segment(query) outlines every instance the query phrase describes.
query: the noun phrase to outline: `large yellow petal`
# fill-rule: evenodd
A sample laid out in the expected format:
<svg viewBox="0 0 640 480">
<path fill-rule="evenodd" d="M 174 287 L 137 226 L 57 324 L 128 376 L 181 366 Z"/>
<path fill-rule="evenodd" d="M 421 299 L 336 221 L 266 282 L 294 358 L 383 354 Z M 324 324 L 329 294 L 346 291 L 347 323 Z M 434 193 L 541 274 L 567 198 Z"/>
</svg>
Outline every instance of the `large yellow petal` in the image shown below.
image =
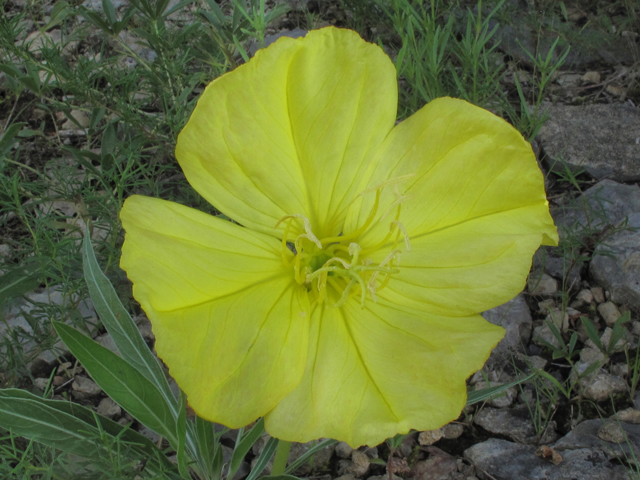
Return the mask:
<svg viewBox="0 0 640 480">
<path fill-rule="evenodd" d="M 320 237 L 340 233 L 348 206 L 358 192 L 359 181 L 374 152 L 394 125 L 397 105 L 396 71 L 390 60 L 378 46 L 367 43 L 354 32 L 331 27 L 311 32 L 301 39 L 282 38 L 272 46 L 260 51 L 246 64 L 212 82 L 203 93 L 187 125 L 178 138 L 176 155 L 190 184 L 207 200 L 227 215 L 245 226 L 272 235 L 281 235 L 272 227 L 285 215 L 302 214 L 310 219 L 315 233 Z"/>
<path fill-rule="evenodd" d="M 455 318 L 426 314 L 381 300 L 376 304 L 368 302 L 363 310 L 358 301 L 351 298 L 343 308 L 317 307 L 312 316 L 308 361 L 304 376 L 299 386 L 265 417 L 267 431 L 273 436 L 290 441 L 306 442 L 323 436 L 347 442 L 354 447 L 366 444 L 373 446 L 398 433 L 407 433 L 410 429 L 427 430 L 437 428 L 458 417 L 466 402 L 466 378 L 483 365 L 492 349 L 502 337 L 504 330 L 487 322 L 478 315 L 462 318 Z"/>
<path fill-rule="evenodd" d="M 540 245 L 541 234 L 547 227 L 543 220 L 548 213 L 546 205 L 532 205 L 475 219 L 411 238 L 411 250 L 402 254 L 398 273 L 393 275 L 388 285 L 378 292 L 380 296 L 397 303 L 433 313 L 454 316 L 464 316 L 490 309 L 506 302 L 522 291 L 531 266 L 533 254 Z M 387 251 L 381 250 L 371 257 L 375 262 L 383 261 Z"/>
<path fill-rule="evenodd" d="M 178 204 L 148 197 L 132 196 L 126 202 L 120 214 L 126 234 L 122 252 L 121 266 L 133 283 L 134 295 L 152 322 L 158 356 L 168 365 L 172 375 L 188 397 L 189 403 L 201 417 L 236 428 L 247 424 L 269 411 L 298 384 L 303 373 L 307 352 L 309 307 L 306 290 L 294 282 L 291 269 L 284 267 L 278 242 L 272 238 Z"/>
<path fill-rule="evenodd" d="M 405 178 L 398 186 L 386 186 L 382 191 L 378 218 L 387 212 L 387 220 L 381 219 L 359 242 L 372 244 L 388 232 L 390 216 L 386 208 L 400 199 L 402 207 L 400 220 L 411 238 L 476 219 L 492 222 L 491 216 L 506 211 L 513 211 L 513 218 L 520 218 L 522 224 L 530 223 L 539 227 L 540 244 L 557 245 L 557 232 L 548 210 L 543 177 L 531 148 L 519 132 L 502 119 L 485 110 L 458 99 L 441 98 L 432 101 L 412 116 L 395 127 L 382 145 L 369 172 L 368 187 L 376 186 L 390 179 Z M 374 194 L 368 194 L 350 210 L 345 230 L 349 232 L 362 225 L 372 209 Z"/>
</svg>

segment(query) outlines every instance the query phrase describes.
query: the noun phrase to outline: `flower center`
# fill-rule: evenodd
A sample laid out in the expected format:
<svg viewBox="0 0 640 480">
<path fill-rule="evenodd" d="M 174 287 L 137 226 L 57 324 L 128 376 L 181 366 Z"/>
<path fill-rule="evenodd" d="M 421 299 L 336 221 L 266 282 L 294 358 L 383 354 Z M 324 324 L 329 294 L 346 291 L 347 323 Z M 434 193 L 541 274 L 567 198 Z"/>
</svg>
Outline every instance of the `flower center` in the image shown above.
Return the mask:
<svg viewBox="0 0 640 480">
<path fill-rule="evenodd" d="M 285 216 L 277 223 L 287 222 L 282 239 L 282 258 L 286 266 L 293 268 L 294 276 L 297 283 L 305 286 L 315 301 L 337 307 L 342 306 L 350 296 L 358 296 L 363 309 L 368 296 L 375 302 L 377 292 L 387 285 L 392 275 L 399 272 L 401 250 L 396 247 L 403 237 L 406 250 L 410 250 L 409 238 L 405 229 L 400 221 L 401 203 L 409 197 L 400 194 L 397 185 L 412 175 L 409 175 L 390 180 L 359 194 L 359 196 L 375 192 L 375 200 L 371 212 L 363 224 L 352 232 L 322 239 L 318 239 L 313 232 L 311 222 L 301 214 Z M 387 221 L 389 229 L 385 237 L 375 245 L 364 247 L 357 243 L 358 239 L 376 224 Z M 395 184 L 396 201 L 381 215 L 377 219 L 381 189 Z M 303 232 L 294 239 L 289 239 L 292 222 L 300 222 Z M 371 257 L 382 250 L 386 250 L 387 254 L 381 261 L 374 262 Z M 295 255 L 291 261 L 290 249 Z M 395 211 L 394 218 L 389 215 Z"/>
</svg>

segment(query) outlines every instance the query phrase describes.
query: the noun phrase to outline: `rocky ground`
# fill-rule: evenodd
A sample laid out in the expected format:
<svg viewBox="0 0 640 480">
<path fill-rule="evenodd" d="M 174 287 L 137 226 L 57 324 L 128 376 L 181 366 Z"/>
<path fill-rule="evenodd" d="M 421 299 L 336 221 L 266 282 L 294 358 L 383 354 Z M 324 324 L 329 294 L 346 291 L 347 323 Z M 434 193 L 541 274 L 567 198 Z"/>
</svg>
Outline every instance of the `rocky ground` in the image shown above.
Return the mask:
<svg viewBox="0 0 640 480">
<path fill-rule="evenodd" d="M 636 390 L 640 382 L 640 148 L 640 111 L 634 99 L 639 61 L 637 35 L 631 32 L 621 40 L 598 49 L 576 49 L 567 60 L 566 69 L 554 74 L 552 93 L 541 106 L 549 117 L 533 143 L 547 178 L 548 197 L 562 240 L 560 248 L 545 247 L 536 254 L 526 290 L 506 304 L 484 313 L 485 319 L 505 327 L 508 332 L 483 369 L 468 380 L 471 390 L 502 385 L 533 372 L 539 374 L 482 404 L 467 407 L 458 420 L 438 430 L 411 434 L 393 453 L 386 444 L 354 450 L 342 442 L 320 452 L 295 475 L 325 480 L 384 479 L 389 467 L 397 478 L 421 480 L 619 480 L 640 477 L 640 393 Z M 13 382 L 33 391 L 43 391 L 52 382 L 54 398 L 69 398 L 125 425 L 130 423 L 155 441 L 157 436 L 143 427 L 104 394 L 58 340 L 46 346 L 27 339 L 18 348 L 28 359 L 28 374 Z M 39 287 L 3 305 L 0 332 L 8 342 L 18 330 L 34 336 L 46 328 L 52 312 L 65 310 L 71 322 L 80 320 L 99 343 L 115 351 L 113 340 L 102 328 L 89 298 L 65 295 L 59 285 Z M 516 17 L 497 31 L 503 53 L 515 62 L 528 63 L 521 46 L 545 40 L 544 34 L 533 39 L 533 31 Z M 75 145 L 84 143 L 91 118 L 80 110 L 57 116 L 57 133 L 63 141 Z M 340 24 L 349 15 L 334 3 L 304 2 L 318 9 L 318 24 Z M 44 34 L 34 28 L 23 33 L 34 49 L 43 34 L 55 42 L 63 38 L 55 27 Z M 76 215 L 77 202 L 60 200 L 37 207 Z M 299 35 L 305 32 L 285 22 L 271 28 L 267 43 L 282 34 Z M 259 441 L 235 478 L 245 477 L 267 440 Z M 129 46 L 151 62 L 155 52 L 131 34 Z M 135 320 L 150 348 L 154 340 L 149 321 L 141 314 Z M 0 250 L 6 267 L 13 259 L 12 243 L 5 238 Z M 235 439 L 232 431 L 223 436 L 227 455 Z M 309 445 L 293 445 L 291 460 L 306 451 Z M 525 68 L 514 73 L 525 79 L 534 72 Z M 101 2 L 87 0 L 86 6 L 100 10 Z M 579 23 L 582 9 L 569 10 Z M 1 221 L 9 225 L 13 220 L 8 212 Z M 108 234 L 97 229 L 99 241 Z M 120 10 L 126 1 L 112 2 Z M 79 48 L 67 42 L 65 48 Z"/>
</svg>

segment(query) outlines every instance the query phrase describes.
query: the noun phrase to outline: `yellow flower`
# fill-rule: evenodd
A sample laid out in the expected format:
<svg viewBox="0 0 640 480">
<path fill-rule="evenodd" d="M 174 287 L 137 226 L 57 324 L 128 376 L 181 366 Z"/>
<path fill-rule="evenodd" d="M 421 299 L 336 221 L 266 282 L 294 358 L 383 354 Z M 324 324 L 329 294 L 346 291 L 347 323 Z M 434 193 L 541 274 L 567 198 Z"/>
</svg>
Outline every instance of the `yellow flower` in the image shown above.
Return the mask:
<svg viewBox="0 0 640 480">
<path fill-rule="evenodd" d="M 199 416 L 237 429 L 264 415 L 267 432 L 280 439 L 301 442 L 327 436 L 353 445 L 375 445 L 396 434 L 437 428 L 458 417 L 466 401 L 465 378 L 481 367 L 504 333 L 477 313 L 506 302 L 521 290 L 539 244 L 556 245 L 557 234 L 548 210 L 541 174 L 530 146 L 515 129 L 493 114 L 460 100 L 441 97 L 395 127 L 397 103 L 396 70 L 382 50 L 347 29 L 324 28 L 299 39 L 282 38 L 246 64 L 210 83 L 178 140 L 176 155 L 189 183 L 206 199 L 241 226 L 168 201 L 139 196 L 128 198 L 120 215 L 126 232 L 121 264 L 134 284 L 134 295 L 153 322 L 157 350 Z"/>
</svg>

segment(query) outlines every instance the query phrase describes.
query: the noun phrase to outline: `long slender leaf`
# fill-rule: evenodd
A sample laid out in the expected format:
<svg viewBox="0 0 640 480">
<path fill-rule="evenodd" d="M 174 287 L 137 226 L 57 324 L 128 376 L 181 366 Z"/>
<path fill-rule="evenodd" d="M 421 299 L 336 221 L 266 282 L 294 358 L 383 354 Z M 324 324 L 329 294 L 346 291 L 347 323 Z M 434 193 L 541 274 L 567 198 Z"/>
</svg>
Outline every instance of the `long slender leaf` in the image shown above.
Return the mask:
<svg viewBox="0 0 640 480">
<path fill-rule="evenodd" d="M 216 437 L 214 424 L 196 415 L 195 422 L 195 436 L 197 448 L 197 452 L 196 460 L 200 469 L 206 478 L 215 478 L 220 476 L 220 471 L 214 468 L 215 462 L 215 457 L 216 451 L 221 448 Z"/>
<path fill-rule="evenodd" d="M 122 304 L 109 280 L 102 272 L 96 259 L 88 232 L 83 243 L 83 270 L 85 279 L 87 283 L 91 299 L 97 312 L 123 358 L 158 388 L 165 400 L 171 407 L 175 418 L 177 418 L 178 403 L 170 388 L 165 375 L 158 361 L 151 352 L 127 311 Z"/>
<path fill-rule="evenodd" d="M 189 475 L 187 455 L 185 450 L 186 432 L 187 428 L 186 409 L 186 396 L 181 390 L 180 394 L 179 413 L 177 421 L 177 436 L 178 440 L 177 459 L 180 475 L 185 479 L 190 479 Z"/>
<path fill-rule="evenodd" d="M 60 322 L 53 322 L 54 327 L 61 338 L 75 357 L 82 363 L 93 379 L 110 397 L 144 425 L 167 438 L 174 449 L 178 448 L 176 420 L 173 416 L 171 410 L 155 385 L 119 356 L 71 327 Z"/>
<path fill-rule="evenodd" d="M 264 432 L 264 421 L 261 417 L 250 431 L 241 437 L 239 436 L 230 461 L 229 470 L 227 477 L 231 479 L 235 475 L 242 463 L 242 462 L 251 448 Z"/>
<path fill-rule="evenodd" d="M 337 443 L 337 440 L 329 439 L 325 439 L 314 446 L 289 465 L 286 468 L 284 472 L 286 477 L 288 473 L 289 474 L 294 472 L 314 455 L 321 450 L 334 444 Z M 278 477 L 275 476 L 273 477 L 262 477 L 265 478 L 270 478 L 274 479 Z"/>
<path fill-rule="evenodd" d="M 467 405 L 471 405 L 483 401 L 492 397 L 508 389 L 508 388 L 516 386 L 530 379 L 536 375 L 535 373 L 529 375 L 525 377 L 520 378 L 512 382 L 499 386 L 486 388 L 479 390 L 468 392 L 467 399 Z"/>
<path fill-rule="evenodd" d="M 259 457 L 254 466 L 251 472 L 245 480 L 256 480 L 265 468 L 273 456 L 276 450 L 279 441 L 275 438 L 270 438 Z"/>
<path fill-rule="evenodd" d="M 84 406 L 64 401 L 44 399 L 20 389 L 1 389 L 0 394 L 0 425 L 16 434 L 39 442 L 62 451 L 89 458 L 97 453 L 99 449 L 106 448 L 104 444 L 91 441 L 99 437 L 99 431 L 103 429 L 113 440 L 117 437 L 128 444 L 136 456 L 148 460 L 147 467 L 150 471 L 158 470 L 161 464 L 166 469 L 174 469 L 173 465 L 151 441 L 142 435 L 107 418 L 96 414 Z M 114 448 L 117 442 L 113 442 Z"/>
</svg>

